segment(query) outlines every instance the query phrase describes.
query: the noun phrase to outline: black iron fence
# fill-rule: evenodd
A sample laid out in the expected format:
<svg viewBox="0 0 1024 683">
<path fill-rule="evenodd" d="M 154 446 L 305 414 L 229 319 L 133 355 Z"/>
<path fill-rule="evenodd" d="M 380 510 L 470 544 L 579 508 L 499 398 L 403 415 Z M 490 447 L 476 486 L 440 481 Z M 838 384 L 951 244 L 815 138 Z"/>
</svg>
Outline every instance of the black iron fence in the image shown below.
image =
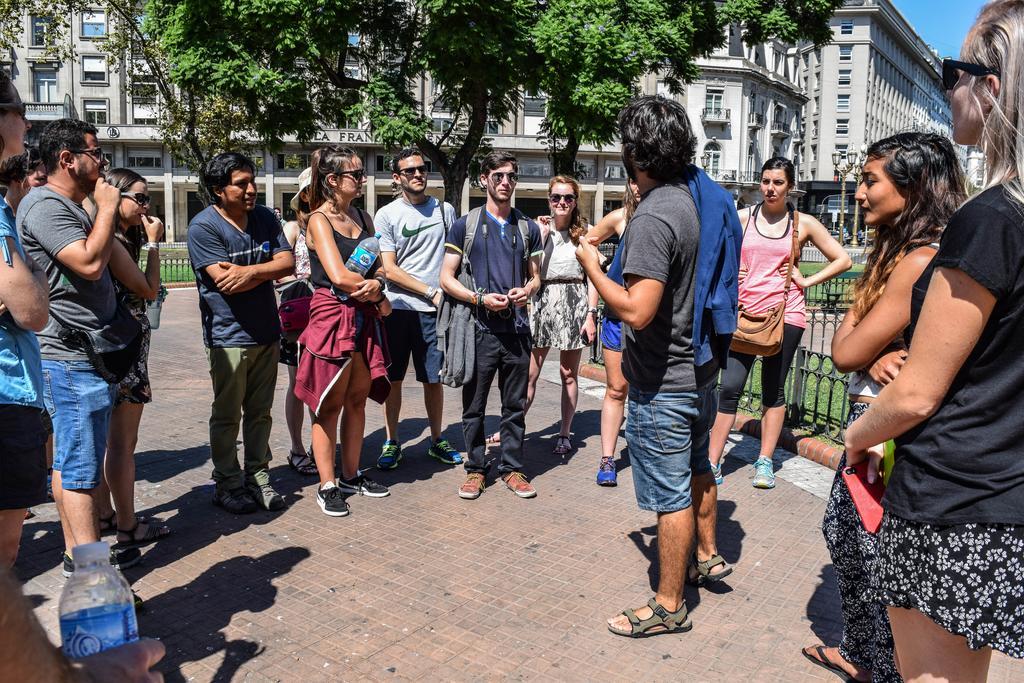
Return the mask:
<svg viewBox="0 0 1024 683">
<path fill-rule="evenodd" d="M 196 280 L 190 261 L 187 257 L 177 258 L 173 258 L 161 257 L 161 281 L 165 284 L 192 283 Z M 145 268 L 145 256 L 142 257 L 142 267 Z"/>
</svg>

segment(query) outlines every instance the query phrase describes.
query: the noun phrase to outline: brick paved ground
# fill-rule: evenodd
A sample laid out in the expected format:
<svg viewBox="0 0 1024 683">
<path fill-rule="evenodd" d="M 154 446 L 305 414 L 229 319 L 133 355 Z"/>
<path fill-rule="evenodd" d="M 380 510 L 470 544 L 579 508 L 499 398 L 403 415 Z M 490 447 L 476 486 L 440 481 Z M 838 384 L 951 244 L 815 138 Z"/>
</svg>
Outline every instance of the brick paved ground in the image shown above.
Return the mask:
<svg viewBox="0 0 1024 683">
<path fill-rule="evenodd" d="M 499 483 L 474 502 L 455 496 L 463 474 L 425 457 L 427 432 L 417 386 L 409 385 L 402 434 L 408 450 L 399 469 L 378 476 L 393 488 L 389 499 L 351 499 L 352 515 L 341 519 L 326 518 L 315 505 L 313 483 L 289 470 L 284 460 L 289 446 L 283 420 L 276 420 L 272 440 L 274 482 L 290 504 L 285 512 L 233 517 L 211 506 L 206 424 L 210 394 L 194 291 L 175 291 L 166 302 L 162 327 L 154 336 L 152 368 L 156 401 L 145 414 L 139 448 L 139 510 L 162 518 L 175 530 L 172 537 L 146 550 L 142 564 L 126 574 L 148 606 L 139 628 L 167 644 L 168 656 L 161 667 L 168 681 L 303 681 L 375 679 L 714 680 L 836 680 L 799 657 L 799 647 L 822 640 L 835 642 L 840 630 L 836 587 L 819 526 L 831 472 L 779 451 L 780 481 L 774 492 L 759 492 L 748 486 L 757 443 L 749 437 L 735 435 L 720 503 L 720 550 L 737 568 L 727 585 L 714 591 L 686 591 L 695 627 L 689 634 L 633 641 L 608 634 L 603 620 L 625 607 L 642 605 L 653 592 L 654 516 L 636 510 L 628 465 L 622 470 L 618 489 L 601 489 L 593 484 L 598 449 L 598 391 L 588 383 L 575 427 L 580 450 L 564 460 L 550 454 L 557 428 L 558 389 L 543 384 L 529 418 L 526 466 L 540 493 L 536 500 L 518 500 Z M 61 579 L 59 567 L 60 534 L 51 505 L 26 524 L 18 570 L 47 630 L 55 635 Z M 371 407 L 363 463 L 370 467 L 384 437 L 379 410 Z M 1022 665 L 997 657 L 992 680 L 1021 680 Z M 459 393 L 447 392 L 445 414 L 450 424 L 458 425 Z M 447 434 L 461 444 L 457 426 Z M 286 385 L 281 375 L 278 408 Z"/>
</svg>

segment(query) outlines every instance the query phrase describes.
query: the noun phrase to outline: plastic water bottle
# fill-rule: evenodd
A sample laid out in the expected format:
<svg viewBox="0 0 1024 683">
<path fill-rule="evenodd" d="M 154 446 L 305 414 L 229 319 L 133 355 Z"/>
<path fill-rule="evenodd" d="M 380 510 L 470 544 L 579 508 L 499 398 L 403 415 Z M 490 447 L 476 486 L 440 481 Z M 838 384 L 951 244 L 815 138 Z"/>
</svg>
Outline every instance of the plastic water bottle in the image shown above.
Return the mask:
<svg viewBox="0 0 1024 683">
<path fill-rule="evenodd" d="M 70 658 L 80 658 L 138 640 L 138 629 L 132 594 L 128 584 L 121 574 L 109 564 L 109 545 L 103 541 L 75 546 L 72 553 L 76 569 L 65 585 L 59 604 L 60 626 L 63 653 Z"/>
<path fill-rule="evenodd" d="M 373 237 L 367 237 L 360 241 L 344 265 L 348 270 L 364 278 L 379 257 L 380 253 L 380 245 L 379 243 L 380 233 L 376 233 Z M 350 297 L 345 293 L 338 290 L 336 293 L 339 299 L 343 301 Z"/>
</svg>

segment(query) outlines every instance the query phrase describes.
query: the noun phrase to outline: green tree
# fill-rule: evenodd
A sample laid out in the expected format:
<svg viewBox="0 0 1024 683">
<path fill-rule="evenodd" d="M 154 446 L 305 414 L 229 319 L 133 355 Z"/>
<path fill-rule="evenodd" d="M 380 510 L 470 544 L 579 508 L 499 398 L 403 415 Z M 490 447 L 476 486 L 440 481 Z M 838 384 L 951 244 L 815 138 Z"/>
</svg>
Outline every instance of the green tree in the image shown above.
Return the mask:
<svg viewBox="0 0 1024 683">
<path fill-rule="evenodd" d="M 540 60 L 535 83 L 548 97 L 542 132 L 555 173 L 577 174 L 576 155 L 581 144 L 607 145 L 615 138 L 617 113 L 637 94 L 640 78 L 655 71 L 673 93 L 680 92 L 683 84 L 699 76 L 694 59 L 708 54 L 725 43 L 725 25 L 742 22 L 746 42 L 753 44 L 774 37 L 793 43 L 803 39 L 826 43 L 832 36 L 827 22 L 842 0 L 726 0 L 723 4 L 709 1 L 649 0 L 548 0 L 547 11 L 541 14 L 532 30 Z"/>
</svg>

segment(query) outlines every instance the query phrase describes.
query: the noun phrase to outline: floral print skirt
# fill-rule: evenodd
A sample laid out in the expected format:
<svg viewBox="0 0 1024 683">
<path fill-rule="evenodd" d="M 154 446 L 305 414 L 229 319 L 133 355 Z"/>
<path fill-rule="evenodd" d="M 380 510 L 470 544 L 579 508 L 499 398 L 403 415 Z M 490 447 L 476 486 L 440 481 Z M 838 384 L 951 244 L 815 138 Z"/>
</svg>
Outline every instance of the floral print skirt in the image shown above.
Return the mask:
<svg viewBox="0 0 1024 683">
<path fill-rule="evenodd" d="M 148 359 L 150 348 L 152 330 L 144 308 L 141 314 L 133 310 L 133 314 L 142 326 L 142 341 L 138 357 L 128 373 L 117 386 L 115 406 L 124 403 L 145 404 L 152 401 L 151 385 L 148 370 Z"/>
<path fill-rule="evenodd" d="M 1024 658 L 1024 525 L 992 524 L 962 524 L 941 526 L 912 522 L 886 512 L 879 536 L 879 553 L 873 590 L 883 604 L 920 611 L 950 633 L 965 637 L 971 649 L 991 647 L 1015 658 Z"/>
</svg>

